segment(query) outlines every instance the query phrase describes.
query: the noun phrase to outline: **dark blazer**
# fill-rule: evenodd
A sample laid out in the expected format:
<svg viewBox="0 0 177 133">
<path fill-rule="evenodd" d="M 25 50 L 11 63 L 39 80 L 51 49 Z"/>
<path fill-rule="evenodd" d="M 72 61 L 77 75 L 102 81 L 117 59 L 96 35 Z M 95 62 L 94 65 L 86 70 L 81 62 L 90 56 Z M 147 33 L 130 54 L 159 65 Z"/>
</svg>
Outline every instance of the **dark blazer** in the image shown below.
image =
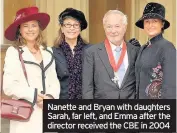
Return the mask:
<svg viewBox="0 0 177 133">
<path fill-rule="evenodd" d="M 163 38 L 162 34 L 160 34 L 150 40 L 149 41 L 145 46 L 144 44 L 140 50 L 136 63 L 136 67 L 135 71 L 136 75 L 137 91 L 139 95 L 139 99 L 151 99 L 152 97 L 146 92 L 154 92 L 155 89 L 160 88 L 159 98 L 166 99 L 171 99 L 176 98 L 176 50 L 173 44 L 165 39 Z M 161 85 L 157 85 L 157 83 L 160 83 L 161 81 Z M 151 93 L 154 94 L 156 93 Z"/>
<path fill-rule="evenodd" d="M 60 82 L 61 89 L 60 92 L 60 99 L 68 99 L 68 93 L 69 77 L 69 73 L 67 65 L 66 59 L 62 50 L 60 47 L 55 47 L 51 48 L 53 49 L 53 54 L 55 59 L 56 67 L 57 76 Z M 84 54 L 84 50 L 90 46 L 90 44 L 85 44 L 83 52 Z M 83 53 L 82 55 L 84 55 Z"/>
<path fill-rule="evenodd" d="M 105 47 L 104 43 L 102 43 L 93 46 L 87 49 L 86 49 L 84 57 L 83 73 L 82 91 L 83 99 L 134 99 L 135 97 L 136 84 L 135 83 L 135 60 L 136 60 L 139 49 L 140 48 L 129 43 L 127 43 L 127 47 L 128 61 L 129 65 L 128 67 L 120 88 L 117 84 L 115 84 L 112 80 L 114 77 L 114 73 L 109 61 L 107 53 Z"/>
</svg>

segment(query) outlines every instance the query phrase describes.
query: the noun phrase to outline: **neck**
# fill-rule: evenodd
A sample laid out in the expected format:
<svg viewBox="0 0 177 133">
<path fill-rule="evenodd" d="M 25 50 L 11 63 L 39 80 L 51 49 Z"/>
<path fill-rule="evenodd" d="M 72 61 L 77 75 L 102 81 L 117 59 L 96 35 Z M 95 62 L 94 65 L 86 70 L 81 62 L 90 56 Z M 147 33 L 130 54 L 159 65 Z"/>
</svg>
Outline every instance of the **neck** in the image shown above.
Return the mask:
<svg viewBox="0 0 177 133">
<path fill-rule="evenodd" d="M 113 42 L 109 41 L 114 45 L 117 46 L 121 46 L 121 45 L 123 41 L 123 40 L 117 42 Z"/>
<path fill-rule="evenodd" d="M 74 49 L 75 45 L 76 47 L 77 42 L 77 38 L 75 39 L 65 39 L 65 40 L 69 45 L 71 49 Z"/>
<path fill-rule="evenodd" d="M 32 42 L 27 42 L 27 44 L 26 44 L 29 49 L 35 49 L 35 42 L 34 41 Z"/>
</svg>

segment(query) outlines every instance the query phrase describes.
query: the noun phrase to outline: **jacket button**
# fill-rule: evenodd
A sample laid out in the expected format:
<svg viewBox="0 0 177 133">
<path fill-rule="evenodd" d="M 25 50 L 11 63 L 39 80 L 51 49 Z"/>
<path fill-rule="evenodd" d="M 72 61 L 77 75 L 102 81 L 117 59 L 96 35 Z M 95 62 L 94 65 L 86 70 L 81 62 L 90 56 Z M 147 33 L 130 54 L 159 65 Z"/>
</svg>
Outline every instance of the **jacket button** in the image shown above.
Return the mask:
<svg viewBox="0 0 177 133">
<path fill-rule="evenodd" d="M 65 76 L 67 73 L 65 70 L 64 72 Z"/>
</svg>

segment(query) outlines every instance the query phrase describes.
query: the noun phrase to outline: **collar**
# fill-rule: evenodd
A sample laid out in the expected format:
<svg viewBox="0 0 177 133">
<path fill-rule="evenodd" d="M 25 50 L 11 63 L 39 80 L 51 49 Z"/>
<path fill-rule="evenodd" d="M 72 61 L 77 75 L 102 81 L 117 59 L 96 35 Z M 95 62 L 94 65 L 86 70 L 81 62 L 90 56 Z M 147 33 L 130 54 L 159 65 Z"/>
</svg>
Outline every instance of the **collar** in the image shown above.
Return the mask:
<svg viewBox="0 0 177 133">
<path fill-rule="evenodd" d="M 150 39 L 148 42 L 150 41 L 151 43 L 152 44 L 157 41 L 162 39 L 163 37 L 162 33 L 161 33 L 156 36 Z"/>
<path fill-rule="evenodd" d="M 112 51 L 115 51 L 117 46 L 112 43 L 109 41 L 109 42 L 111 46 Z M 122 49 L 123 45 L 123 40 L 120 46 Z"/>
</svg>

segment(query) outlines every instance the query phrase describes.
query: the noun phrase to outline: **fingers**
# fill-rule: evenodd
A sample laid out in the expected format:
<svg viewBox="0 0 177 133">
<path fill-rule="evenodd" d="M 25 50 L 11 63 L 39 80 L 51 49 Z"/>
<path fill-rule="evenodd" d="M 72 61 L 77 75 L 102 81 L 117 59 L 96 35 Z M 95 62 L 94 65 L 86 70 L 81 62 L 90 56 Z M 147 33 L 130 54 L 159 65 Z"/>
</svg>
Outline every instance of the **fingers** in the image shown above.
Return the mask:
<svg viewBox="0 0 177 133">
<path fill-rule="evenodd" d="M 43 109 L 43 101 L 42 101 L 38 103 L 37 102 L 37 106 L 42 109 Z"/>
</svg>

